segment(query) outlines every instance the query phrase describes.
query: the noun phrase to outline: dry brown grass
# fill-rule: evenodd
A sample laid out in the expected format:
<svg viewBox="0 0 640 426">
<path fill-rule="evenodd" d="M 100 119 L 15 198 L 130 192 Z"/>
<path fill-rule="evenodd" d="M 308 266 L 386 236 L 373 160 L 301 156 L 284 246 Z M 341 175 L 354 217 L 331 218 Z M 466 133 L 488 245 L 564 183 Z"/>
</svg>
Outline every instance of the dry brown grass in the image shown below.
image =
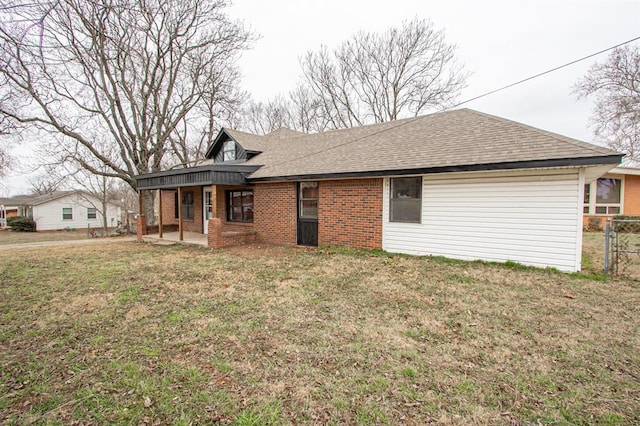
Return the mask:
<svg viewBox="0 0 640 426">
<path fill-rule="evenodd" d="M 603 281 L 601 276 L 577 276 L 527 268 L 336 250 L 305 250 L 255 246 L 214 252 L 196 247 L 160 247 L 144 244 L 125 243 L 105 246 L 66 247 L 60 254 L 49 250 L 17 251 L 0 256 L 0 423 L 110 423 L 361 424 L 630 424 L 640 422 L 640 283 L 626 278 Z"/>
<path fill-rule="evenodd" d="M 636 253 L 640 250 L 640 234 L 626 233 L 621 233 L 619 236 L 621 248 L 637 252 L 635 253 L 629 253 L 622 255 L 619 265 L 619 273 L 632 279 L 640 280 L 640 253 Z M 583 235 L 583 269 L 594 272 L 602 272 L 604 267 L 604 232 L 585 232 Z"/>
<path fill-rule="evenodd" d="M 84 239 L 89 238 L 86 228 L 81 230 L 71 231 L 57 231 L 35 232 L 19 232 L 3 230 L 0 231 L 0 245 L 19 244 L 37 242 L 61 241 Z"/>
</svg>

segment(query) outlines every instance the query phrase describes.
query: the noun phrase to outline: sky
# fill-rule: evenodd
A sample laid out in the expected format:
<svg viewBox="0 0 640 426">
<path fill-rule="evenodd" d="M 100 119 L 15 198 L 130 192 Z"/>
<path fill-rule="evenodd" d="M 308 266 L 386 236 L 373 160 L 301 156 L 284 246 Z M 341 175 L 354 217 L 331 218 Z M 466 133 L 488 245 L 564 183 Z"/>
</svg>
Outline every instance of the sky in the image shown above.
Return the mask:
<svg viewBox="0 0 640 426">
<path fill-rule="evenodd" d="M 358 31 L 381 32 L 416 17 L 430 19 L 437 29 L 444 29 L 447 42 L 457 45 L 457 58 L 471 74 L 458 101 L 466 100 L 640 36 L 640 0 L 540 0 L 536 1 L 458 0 L 325 0 L 321 1 L 295 0 L 235 0 L 226 12 L 234 19 L 241 20 L 260 37 L 249 51 L 245 52 L 238 63 L 243 74 L 243 87 L 255 101 L 265 101 L 277 95 L 286 95 L 299 80 L 301 72 L 299 60 L 307 51 L 317 50 L 322 46 L 335 47 Z M 514 87 L 468 103 L 463 106 L 592 143 L 593 135 L 589 125 L 589 118 L 593 104 L 591 100 L 577 100 L 571 89 L 595 62 L 605 62 L 606 53 Z M 29 191 L 28 176 L 14 174 L 4 180 L 0 195 L 14 195 Z"/>
</svg>

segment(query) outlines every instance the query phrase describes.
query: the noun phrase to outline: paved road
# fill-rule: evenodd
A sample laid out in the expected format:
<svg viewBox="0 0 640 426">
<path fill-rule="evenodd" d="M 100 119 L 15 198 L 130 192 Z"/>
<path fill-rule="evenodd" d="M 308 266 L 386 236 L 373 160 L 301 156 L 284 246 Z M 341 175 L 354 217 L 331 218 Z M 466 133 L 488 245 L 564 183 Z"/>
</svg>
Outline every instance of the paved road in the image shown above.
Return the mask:
<svg viewBox="0 0 640 426">
<path fill-rule="evenodd" d="M 136 236 L 129 236 L 125 237 L 97 238 L 92 239 L 78 240 L 49 241 L 14 244 L 0 245 L 0 250 L 30 248 L 52 247 L 59 246 L 79 245 L 98 244 L 106 244 L 120 242 L 131 242 L 136 240 Z"/>
</svg>

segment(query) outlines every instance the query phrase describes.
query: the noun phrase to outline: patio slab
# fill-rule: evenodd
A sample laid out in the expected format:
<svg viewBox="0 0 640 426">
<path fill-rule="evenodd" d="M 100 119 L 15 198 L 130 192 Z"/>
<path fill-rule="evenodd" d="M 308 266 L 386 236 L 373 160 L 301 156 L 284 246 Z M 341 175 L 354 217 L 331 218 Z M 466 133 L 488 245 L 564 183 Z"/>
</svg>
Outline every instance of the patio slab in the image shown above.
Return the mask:
<svg viewBox="0 0 640 426">
<path fill-rule="evenodd" d="M 179 241 L 179 232 L 163 232 L 163 238 L 159 238 L 159 234 L 154 234 L 144 235 L 142 238 L 143 241 L 161 245 L 165 245 L 182 244 L 203 246 L 208 248 L 208 239 L 207 235 L 193 232 L 183 232 L 183 240 Z"/>
</svg>

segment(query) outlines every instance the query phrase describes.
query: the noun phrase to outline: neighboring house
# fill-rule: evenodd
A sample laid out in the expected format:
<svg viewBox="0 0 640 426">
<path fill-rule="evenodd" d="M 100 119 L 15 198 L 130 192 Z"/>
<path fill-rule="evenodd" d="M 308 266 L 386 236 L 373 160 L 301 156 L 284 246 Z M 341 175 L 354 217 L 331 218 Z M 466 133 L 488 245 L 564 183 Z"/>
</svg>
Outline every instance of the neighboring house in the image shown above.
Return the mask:
<svg viewBox="0 0 640 426">
<path fill-rule="evenodd" d="M 6 198 L 0 198 L 0 205 L 4 206 L 5 214 L 7 218 L 14 216 L 29 216 L 36 222 L 37 231 L 69 229 L 103 228 L 102 205 L 101 200 L 90 194 L 80 190 L 71 191 L 58 191 L 42 195 L 29 195 Z M 120 206 L 110 201 L 107 205 L 107 227 L 115 227 L 121 216 Z"/>
<path fill-rule="evenodd" d="M 283 245 L 337 246 L 385 250 L 391 252 L 504 262 L 509 260 L 539 267 L 554 267 L 564 271 L 575 271 L 581 268 L 582 219 L 584 187 L 619 164 L 623 154 L 467 108 L 431 115 L 317 134 L 303 134 L 283 128 L 263 137 L 223 128 L 205 154 L 212 164 L 137 176 L 138 191 L 160 190 L 159 231 L 169 226 L 192 232 L 208 233 L 209 246 L 216 248 L 252 240 Z M 138 221 L 138 238 L 157 227 L 147 227 L 143 215 Z"/>
<path fill-rule="evenodd" d="M 603 227 L 605 219 L 617 215 L 629 215 L 640 216 L 640 168 L 626 167 L 616 167 L 603 176 L 592 182 L 585 185 L 584 202 L 584 224 L 587 225 L 590 219 L 595 218 L 599 219 L 598 224 Z"/>
</svg>

